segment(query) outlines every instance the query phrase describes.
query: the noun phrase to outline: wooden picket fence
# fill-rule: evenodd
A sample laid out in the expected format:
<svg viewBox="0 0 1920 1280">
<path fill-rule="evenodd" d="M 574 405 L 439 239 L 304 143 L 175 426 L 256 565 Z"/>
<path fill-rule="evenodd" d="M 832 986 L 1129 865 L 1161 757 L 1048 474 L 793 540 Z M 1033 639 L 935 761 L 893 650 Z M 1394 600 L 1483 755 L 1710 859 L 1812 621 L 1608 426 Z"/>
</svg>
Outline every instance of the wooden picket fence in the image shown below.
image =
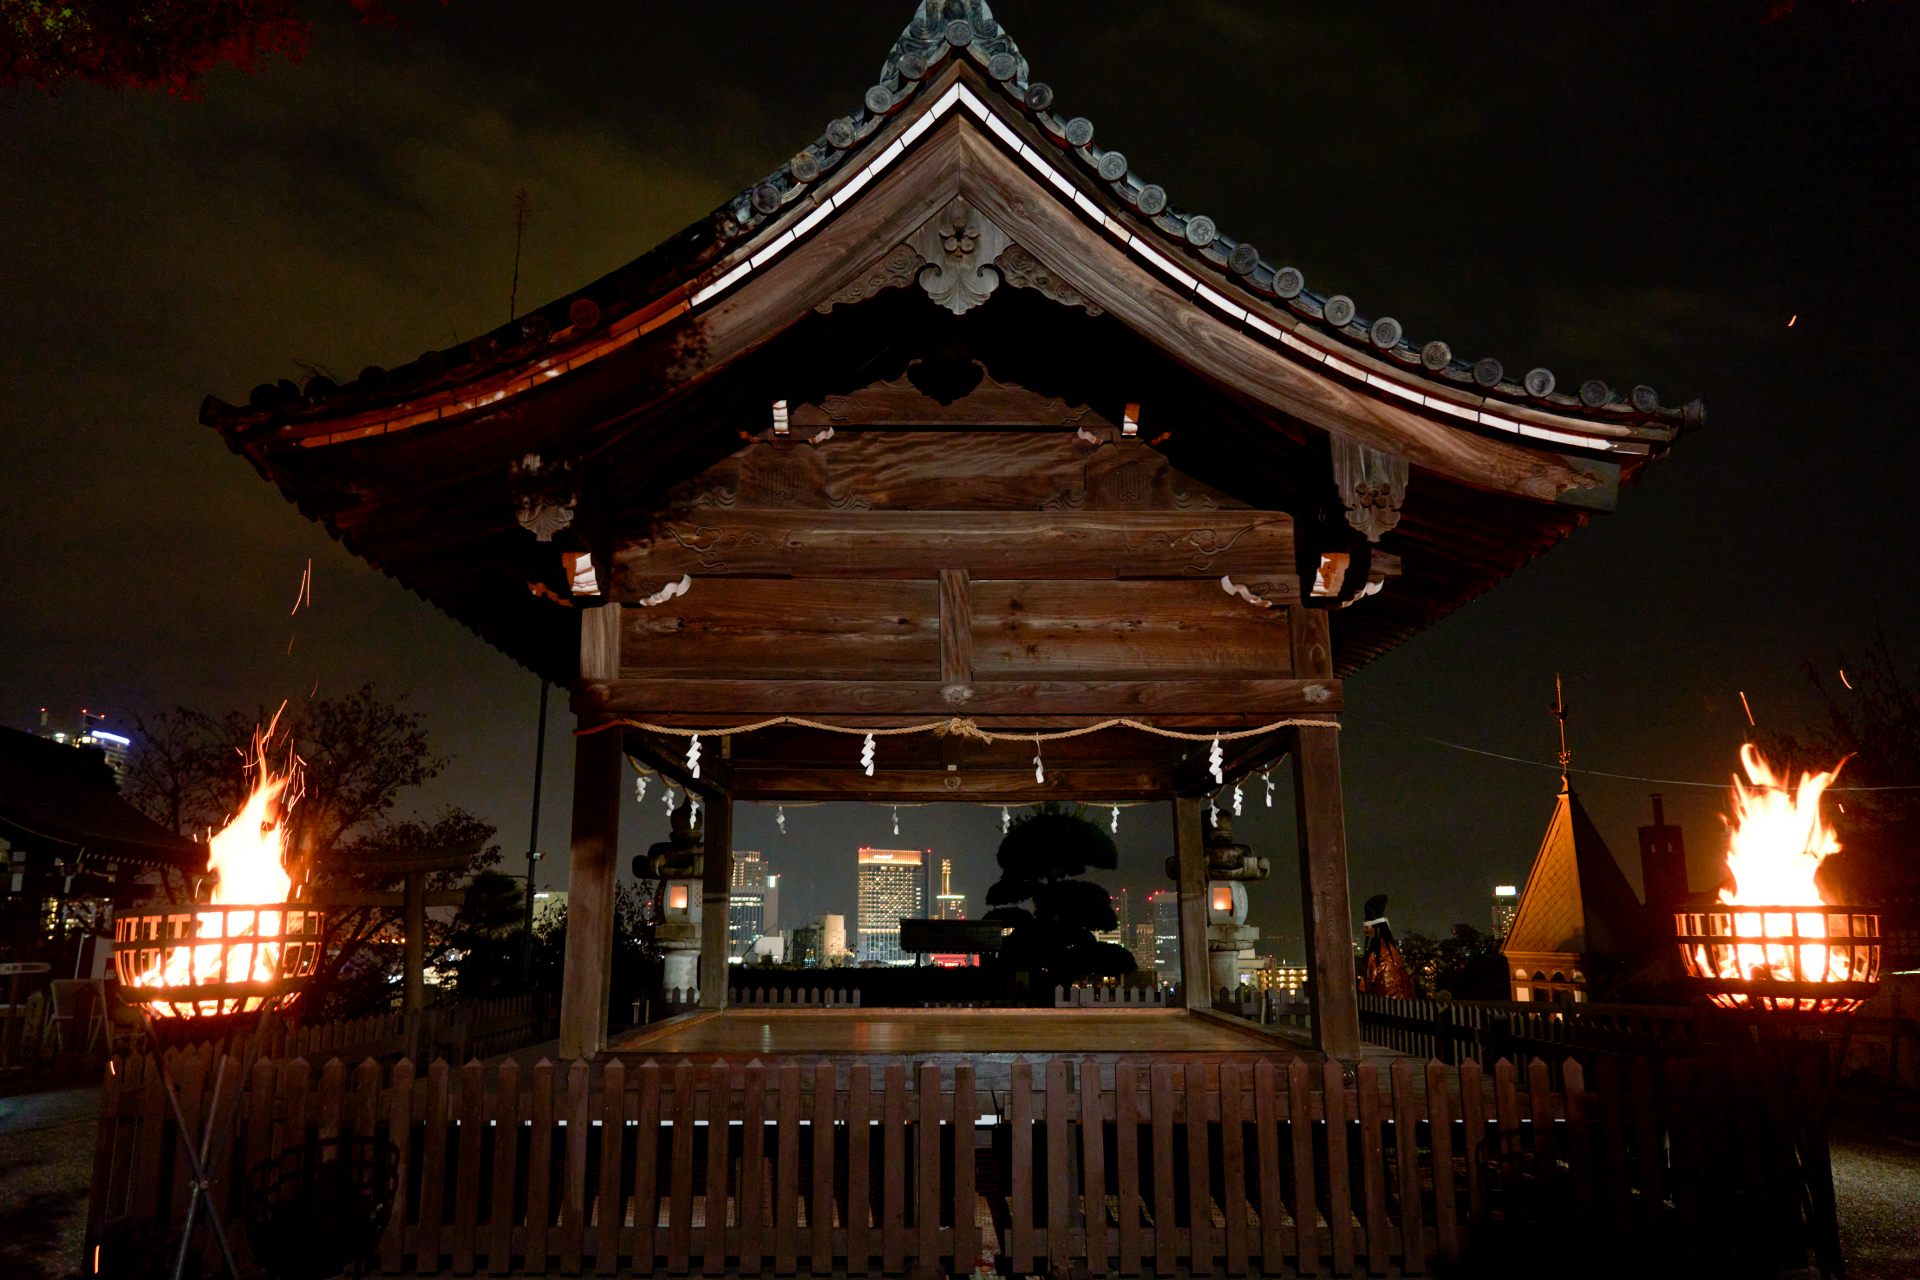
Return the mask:
<svg viewBox="0 0 1920 1280">
<path fill-rule="evenodd" d="M 1434 1000 L 1428 998 L 1402 999 L 1359 993 L 1357 997 L 1363 1042 L 1452 1063 L 1471 1058 L 1487 1065 L 1501 1057 L 1544 1057 L 1554 1062 L 1576 1054 L 1588 1059 L 1600 1054 L 1663 1057 L 1675 1054 L 1693 1054 L 1712 1041 L 1711 1011 L 1701 1006 Z"/>
<path fill-rule="evenodd" d="M 383 1274 L 737 1274 L 970 1272 L 982 1258 L 1006 1275 L 1085 1267 L 1093 1274 L 1418 1274 L 1524 1261 L 1540 1275 L 1612 1264 L 1664 1275 L 1683 1262 L 1757 1275 L 1803 1255 L 1809 1238 L 1802 1198 L 1831 1184 L 1821 1149 L 1796 1160 L 1788 1099 L 1690 1062 L 1601 1064 L 1591 1086 L 1575 1061 L 1556 1090 L 1544 1064 L 1467 1064 L 1209 1060 L 1152 1058 L 1015 1060 L 1006 1091 L 978 1089 L 972 1067 L 898 1061 L 640 1062 L 431 1065 L 256 1060 L 245 1070 L 232 1059 L 216 1117 L 211 1197 L 234 1220 L 245 1219 L 245 1172 L 295 1147 L 343 1137 L 394 1143 L 400 1160 L 399 1201 L 379 1249 Z M 110 1084 L 104 1099 L 88 1225 L 89 1273 L 116 1275 L 181 1219 L 188 1173 L 153 1060 L 136 1057 Z M 208 1108 L 214 1061 L 205 1050 L 171 1060 L 188 1126 L 197 1136 Z"/>
</svg>

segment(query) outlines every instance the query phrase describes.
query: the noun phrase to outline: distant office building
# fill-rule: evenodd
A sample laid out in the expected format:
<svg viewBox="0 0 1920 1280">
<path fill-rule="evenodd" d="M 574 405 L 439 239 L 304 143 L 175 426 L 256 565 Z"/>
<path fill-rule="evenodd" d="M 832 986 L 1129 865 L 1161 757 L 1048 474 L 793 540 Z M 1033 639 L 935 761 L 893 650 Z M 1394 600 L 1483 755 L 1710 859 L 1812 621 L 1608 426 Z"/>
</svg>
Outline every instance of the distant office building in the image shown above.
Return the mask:
<svg viewBox="0 0 1920 1280">
<path fill-rule="evenodd" d="M 860 963 L 903 964 L 912 958 L 902 954 L 899 943 L 899 921 L 904 917 L 922 917 L 925 909 L 925 865 L 921 850 L 891 850 L 862 847 L 857 851 L 857 959 Z"/>
<path fill-rule="evenodd" d="M 786 952 L 788 962 L 806 967 L 828 967 L 843 964 L 846 958 L 846 935 L 844 914 L 819 915 L 811 922 L 788 931 L 789 943 Z"/>
<path fill-rule="evenodd" d="M 849 955 L 845 914 L 833 913 L 817 916 L 815 922 L 821 928 L 824 963 L 828 965 L 844 965 Z"/>
<path fill-rule="evenodd" d="M 776 925 L 769 919 L 768 900 L 771 892 L 777 891 L 777 877 L 768 875 L 768 866 L 760 851 L 736 851 L 732 858 L 731 894 L 728 917 L 729 957 L 741 959 L 751 950 L 758 939 L 775 931 Z"/>
<path fill-rule="evenodd" d="M 968 918 L 966 895 L 952 890 L 950 859 L 942 859 L 940 865 L 940 891 L 935 896 L 934 918 L 944 920 L 964 920 Z"/>
<path fill-rule="evenodd" d="M 1153 934 L 1153 965 L 1158 981 L 1164 984 L 1177 984 L 1180 979 L 1180 952 L 1178 895 L 1175 891 L 1162 889 L 1151 892 L 1146 896 Z"/>
<path fill-rule="evenodd" d="M 1116 928 L 1122 940 L 1122 945 L 1127 945 L 1133 934 L 1133 916 L 1131 894 L 1128 888 L 1123 887 L 1115 893 L 1110 894 L 1110 902 L 1115 912 L 1117 920 Z"/>
<path fill-rule="evenodd" d="M 1510 932 L 1518 911 L 1519 899 L 1518 889 L 1514 884 L 1496 885 L 1493 891 L 1491 915 L 1493 937 L 1498 940 L 1504 940 Z"/>
<path fill-rule="evenodd" d="M 1299 998 L 1307 980 L 1307 969 L 1305 965 L 1274 960 L 1270 957 L 1259 957 L 1256 963 L 1256 968 L 1247 980 L 1259 990 L 1277 992 L 1292 998 Z"/>
<path fill-rule="evenodd" d="M 1140 922 L 1133 925 L 1129 948 L 1134 958 L 1137 970 L 1144 973 L 1155 969 L 1155 938 L 1153 925 L 1148 922 Z"/>
<path fill-rule="evenodd" d="M 98 750 L 104 756 L 118 788 L 124 792 L 131 741 L 127 736 L 107 730 L 98 723 L 105 718 L 82 708 L 77 730 L 53 725 L 48 708 L 42 707 L 36 736 L 74 747 Z"/>
</svg>

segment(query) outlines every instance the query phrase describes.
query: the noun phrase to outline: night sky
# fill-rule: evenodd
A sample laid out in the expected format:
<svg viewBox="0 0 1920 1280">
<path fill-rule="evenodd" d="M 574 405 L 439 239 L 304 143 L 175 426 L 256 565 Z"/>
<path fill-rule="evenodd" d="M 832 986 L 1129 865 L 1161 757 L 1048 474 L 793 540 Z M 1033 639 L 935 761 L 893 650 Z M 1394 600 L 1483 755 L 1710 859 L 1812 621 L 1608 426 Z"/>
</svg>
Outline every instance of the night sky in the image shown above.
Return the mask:
<svg viewBox="0 0 1920 1280">
<path fill-rule="evenodd" d="M 1542 762 L 1551 758 L 1553 673 L 1564 673 L 1576 766 L 1681 781 L 1724 782 L 1746 727 L 1742 689 L 1764 727 L 1794 728 L 1813 710 L 1801 661 L 1829 670 L 1884 624 L 1911 665 L 1920 652 L 1914 243 L 1920 4 L 1803 2 L 1785 21 L 1762 23 L 1768 3 L 1345 6 L 1008 1 L 995 7 L 1065 114 L 1083 114 L 1153 182 L 1323 287 L 1472 357 L 1658 388 L 1668 404 L 1705 396 L 1710 419 L 1589 530 L 1349 682 L 1343 739 L 1354 899 L 1388 891 L 1400 929 L 1486 923 L 1489 886 L 1524 877 L 1558 787 L 1553 771 L 1452 751 L 1431 738 Z M 328 540 L 195 420 L 202 394 L 243 402 L 250 387 L 316 365 L 342 378 L 475 336 L 507 319 L 516 187 L 532 193 L 519 302 L 545 303 L 636 256 L 771 169 L 857 103 L 912 9 L 910 2 L 407 6 L 411 30 L 362 29 L 315 2 L 321 22 L 305 62 L 212 77 L 200 102 L 79 89 L 0 101 L 0 721 L 30 727 L 38 709 L 108 708 L 116 722 L 177 703 L 213 710 L 374 685 L 421 711 L 452 765 L 416 806 L 466 805 L 498 825 L 509 853 L 525 848 L 538 685 L 534 678 Z M 932 846 L 976 902 L 992 877 L 997 809 L 902 809 L 897 841 L 883 807 L 794 808 L 781 838 L 769 809 L 741 806 L 737 839 L 788 872 L 783 921 L 851 907 L 854 845 Z M 1698 883 L 1718 856 L 1722 790 L 1582 777 L 1577 786 L 1636 884 L 1635 834 L 1654 789 L 1684 825 Z M 1298 933 L 1289 791 L 1268 812 L 1255 785 L 1240 835 L 1277 862 L 1255 913 L 1275 940 Z M 1161 808 L 1122 816 L 1123 883 L 1158 888 L 1170 823 Z M 564 878 L 571 723 L 551 720 L 542 843 Z M 657 786 L 623 833 L 634 852 L 665 832 Z M 311 556 L 314 611 L 287 616 Z"/>
</svg>

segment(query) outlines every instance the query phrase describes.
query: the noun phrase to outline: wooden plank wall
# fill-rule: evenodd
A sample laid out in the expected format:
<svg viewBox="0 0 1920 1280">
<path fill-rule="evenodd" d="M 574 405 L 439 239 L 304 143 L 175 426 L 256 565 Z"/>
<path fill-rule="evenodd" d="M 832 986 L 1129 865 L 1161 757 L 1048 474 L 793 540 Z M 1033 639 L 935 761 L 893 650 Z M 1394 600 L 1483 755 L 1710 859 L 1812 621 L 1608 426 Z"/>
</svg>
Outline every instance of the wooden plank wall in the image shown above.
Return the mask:
<svg viewBox="0 0 1920 1280">
<path fill-rule="evenodd" d="M 1573 1061 L 1553 1088 L 1545 1065 L 1415 1063 L 1221 1062 L 1190 1060 L 1016 1062 L 1006 1094 L 978 1088 L 971 1067 L 894 1062 L 836 1072 L 827 1062 L 519 1064 L 410 1065 L 229 1061 L 216 1141 L 213 1197 L 237 1219 L 247 1168 L 320 1136 L 364 1137 L 399 1144 L 402 1194 L 376 1263 L 382 1274 L 737 1274 L 969 1272 L 984 1254 L 1019 1272 L 1084 1265 L 1097 1274 L 1419 1274 L 1522 1258 L 1540 1274 L 1607 1261 L 1662 1270 L 1686 1258 L 1783 1260 L 1806 1244 L 1783 1114 L 1765 1095 L 1707 1078 L 1708 1066 L 1675 1060 L 1661 1073 L 1603 1062 L 1590 1082 Z M 100 1273 L 111 1274 L 177 1222 L 187 1174 L 153 1060 L 136 1056 L 106 1089 L 86 1247 L 102 1246 Z M 208 1049 L 171 1059 L 191 1122 L 204 1111 L 217 1065 Z"/>
</svg>

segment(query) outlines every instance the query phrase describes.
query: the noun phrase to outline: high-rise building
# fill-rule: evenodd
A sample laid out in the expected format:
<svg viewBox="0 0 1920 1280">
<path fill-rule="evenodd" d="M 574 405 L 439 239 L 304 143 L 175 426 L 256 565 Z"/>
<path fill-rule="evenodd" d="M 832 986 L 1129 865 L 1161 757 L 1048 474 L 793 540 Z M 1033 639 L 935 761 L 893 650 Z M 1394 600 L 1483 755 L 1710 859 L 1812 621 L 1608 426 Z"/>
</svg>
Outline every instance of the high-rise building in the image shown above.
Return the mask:
<svg viewBox="0 0 1920 1280">
<path fill-rule="evenodd" d="M 1493 892 L 1491 917 L 1493 936 L 1498 940 L 1504 940 L 1510 931 L 1518 910 L 1519 898 L 1517 887 L 1511 884 L 1495 885 Z"/>
<path fill-rule="evenodd" d="M 770 918 L 769 899 L 777 890 L 777 876 L 769 875 L 768 865 L 760 851 L 737 851 L 733 852 L 728 919 L 729 957 L 736 959 L 744 957 L 752 948 L 756 940 L 774 931 L 775 925 Z"/>
<path fill-rule="evenodd" d="M 79 748 L 88 748 L 100 751 L 104 756 L 118 787 L 124 790 L 131 739 L 124 735 L 106 730 L 97 723 L 106 717 L 82 709 L 77 731 L 60 728 L 52 723 L 48 709 L 42 706 L 36 736 Z"/>
<path fill-rule="evenodd" d="M 940 865 L 940 891 L 935 897 L 934 918 L 944 920 L 964 920 L 968 918 L 966 895 L 953 891 L 951 877 L 951 860 L 942 858 Z"/>
<path fill-rule="evenodd" d="M 1132 935 L 1133 918 L 1131 894 L 1128 888 L 1123 887 L 1110 895 L 1110 901 L 1117 918 L 1117 930 L 1121 938 L 1130 942 Z"/>
<path fill-rule="evenodd" d="M 925 866 L 921 850 L 891 850 L 862 847 L 857 851 L 857 960 L 861 963 L 901 964 L 910 959 L 902 954 L 899 943 L 899 921 L 904 917 L 922 917 L 925 907 Z"/>
<path fill-rule="evenodd" d="M 1155 967 L 1155 945 L 1154 926 L 1149 922 L 1140 922 L 1133 925 L 1129 948 L 1134 958 L 1137 970 L 1141 972 L 1153 971 Z"/>
<path fill-rule="evenodd" d="M 1153 933 L 1153 965 L 1158 981 L 1164 984 L 1177 984 L 1180 980 L 1180 949 L 1178 895 L 1173 890 L 1160 889 L 1147 894 L 1147 900 Z"/>
</svg>

